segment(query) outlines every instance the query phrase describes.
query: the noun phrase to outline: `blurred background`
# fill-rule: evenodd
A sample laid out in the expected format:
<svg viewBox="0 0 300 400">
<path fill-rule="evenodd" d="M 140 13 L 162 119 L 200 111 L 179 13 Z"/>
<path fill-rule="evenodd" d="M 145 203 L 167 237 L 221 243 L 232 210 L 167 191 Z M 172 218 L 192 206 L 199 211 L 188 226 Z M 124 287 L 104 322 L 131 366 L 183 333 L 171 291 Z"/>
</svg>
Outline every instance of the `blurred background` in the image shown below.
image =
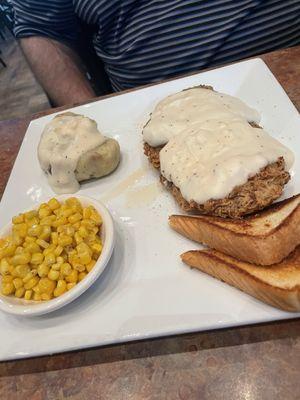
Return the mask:
<svg viewBox="0 0 300 400">
<path fill-rule="evenodd" d="M 44 110 L 50 107 L 47 97 L 43 90 L 37 82 L 26 61 L 12 33 L 13 23 L 13 13 L 11 4 L 9 0 L 0 0 L 0 120 L 20 117 Z"/>
</svg>

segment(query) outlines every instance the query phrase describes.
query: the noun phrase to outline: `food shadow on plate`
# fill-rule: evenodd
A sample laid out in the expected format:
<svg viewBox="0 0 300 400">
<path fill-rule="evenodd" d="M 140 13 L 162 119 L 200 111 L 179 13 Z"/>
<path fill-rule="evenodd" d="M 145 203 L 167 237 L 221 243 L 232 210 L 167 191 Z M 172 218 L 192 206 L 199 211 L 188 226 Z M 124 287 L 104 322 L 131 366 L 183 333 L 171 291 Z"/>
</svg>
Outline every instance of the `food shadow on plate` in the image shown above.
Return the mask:
<svg viewBox="0 0 300 400">
<path fill-rule="evenodd" d="M 125 263 L 124 249 L 125 249 L 125 240 L 130 236 L 130 232 L 124 232 L 120 225 L 115 222 L 115 247 L 112 256 L 105 269 L 93 285 L 75 300 L 59 309 L 50 313 L 39 316 L 19 316 L 7 315 L 11 323 L 15 325 L 19 323 L 23 326 L 46 328 L 53 325 L 54 319 L 58 324 L 61 318 L 65 325 L 67 319 L 73 320 L 74 316 L 78 319 L 82 313 L 88 313 L 90 309 L 97 307 L 99 310 L 101 306 L 106 305 L 116 294 L 120 295 L 120 288 L 123 281 L 127 279 L 130 273 L 132 263 L 134 263 L 134 257 L 130 257 L 131 261 Z M 126 242 L 133 243 L 133 240 L 126 240 Z"/>
</svg>

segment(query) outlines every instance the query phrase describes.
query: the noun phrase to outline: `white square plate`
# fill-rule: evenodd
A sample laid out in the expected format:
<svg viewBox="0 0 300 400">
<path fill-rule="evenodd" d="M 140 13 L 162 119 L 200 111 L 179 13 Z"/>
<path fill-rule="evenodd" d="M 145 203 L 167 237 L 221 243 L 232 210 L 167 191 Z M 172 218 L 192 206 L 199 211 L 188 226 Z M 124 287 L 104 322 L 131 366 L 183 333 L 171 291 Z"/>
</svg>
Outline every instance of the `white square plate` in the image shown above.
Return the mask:
<svg viewBox="0 0 300 400">
<path fill-rule="evenodd" d="M 178 235 L 168 227 L 168 215 L 180 212 L 172 197 L 159 186 L 157 173 L 151 167 L 143 154 L 141 130 L 155 104 L 169 94 L 200 84 L 210 84 L 217 90 L 239 97 L 262 114 L 262 126 L 296 153 L 296 160 L 292 172 L 292 179 L 285 191 L 285 197 L 300 192 L 300 122 L 298 112 L 265 64 L 258 58 L 121 95 L 71 109 L 96 120 L 102 133 L 117 139 L 121 145 L 122 159 L 120 166 L 111 176 L 83 185 L 79 194 L 87 195 L 105 201 L 113 216 L 117 233 L 117 241 L 113 256 L 104 273 L 90 289 L 71 304 L 51 314 L 39 317 L 25 318 L 0 313 L 0 360 L 27 357 L 107 344 L 171 334 L 211 329 L 297 317 L 299 315 L 280 311 L 256 300 L 249 296 L 196 270 L 191 270 L 181 263 L 179 255 L 183 252 L 200 246 Z M 1 226 L 6 224 L 13 215 L 53 195 L 39 166 L 36 151 L 38 142 L 45 123 L 53 119 L 52 115 L 32 121 L 27 131 L 3 197 L 0 207 Z"/>
</svg>

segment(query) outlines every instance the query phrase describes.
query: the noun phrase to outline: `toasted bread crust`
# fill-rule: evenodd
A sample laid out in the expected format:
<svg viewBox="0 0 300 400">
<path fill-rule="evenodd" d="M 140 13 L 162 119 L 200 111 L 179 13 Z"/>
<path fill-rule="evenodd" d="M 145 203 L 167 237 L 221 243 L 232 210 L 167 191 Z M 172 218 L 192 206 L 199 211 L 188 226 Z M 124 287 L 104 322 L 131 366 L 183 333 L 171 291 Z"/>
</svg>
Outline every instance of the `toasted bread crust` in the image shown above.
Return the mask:
<svg viewBox="0 0 300 400">
<path fill-rule="evenodd" d="M 284 220 L 273 229 L 264 234 L 257 234 L 253 235 L 242 232 L 235 232 L 226 227 L 226 223 L 222 226 L 215 224 L 216 217 L 177 215 L 173 215 L 169 217 L 169 223 L 172 228 L 179 233 L 197 242 L 207 245 L 212 248 L 234 257 L 240 260 L 260 265 L 270 265 L 281 262 L 287 256 L 300 244 L 300 203 Z M 272 207 L 278 212 L 280 209 L 280 204 Z M 287 202 L 283 201 L 281 207 L 283 207 Z M 270 213 L 271 209 L 266 211 L 266 214 Z M 294 200 L 296 196 L 288 200 Z M 241 223 L 248 223 L 246 220 Z"/>
<path fill-rule="evenodd" d="M 231 262 L 224 260 L 221 253 L 211 250 L 203 251 L 189 251 L 181 255 L 182 261 L 191 267 L 196 268 L 251 295 L 256 298 L 273 306 L 287 311 L 296 312 L 300 311 L 300 286 L 295 286 L 289 289 L 275 286 L 261 280 L 246 271 L 238 264 L 234 258 L 230 257 Z M 296 258 L 297 266 L 300 264 L 300 249 L 296 249 L 298 255 L 292 254 L 288 257 Z"/>
</svg>

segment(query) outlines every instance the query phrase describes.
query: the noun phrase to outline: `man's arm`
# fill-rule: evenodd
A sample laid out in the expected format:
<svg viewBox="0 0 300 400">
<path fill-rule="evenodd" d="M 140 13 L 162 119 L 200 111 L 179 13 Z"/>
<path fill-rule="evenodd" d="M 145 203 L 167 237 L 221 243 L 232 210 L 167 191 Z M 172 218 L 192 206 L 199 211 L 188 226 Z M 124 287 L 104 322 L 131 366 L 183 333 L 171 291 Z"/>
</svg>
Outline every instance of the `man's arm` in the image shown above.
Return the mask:
<svg viewBox="0 0 300 400">
<path fill-rule="evenodd" d="M 24 53 L 36 77 L 50 98 L 54 105 L 58 106 L 85 101 L 95 96 L 95 93 L 85 75 L 83 66 L 79 57 L 71 48 L 64 44 L 53 39 L 42 37 L 26 37 L 19 40 Z"/>
</svg>

